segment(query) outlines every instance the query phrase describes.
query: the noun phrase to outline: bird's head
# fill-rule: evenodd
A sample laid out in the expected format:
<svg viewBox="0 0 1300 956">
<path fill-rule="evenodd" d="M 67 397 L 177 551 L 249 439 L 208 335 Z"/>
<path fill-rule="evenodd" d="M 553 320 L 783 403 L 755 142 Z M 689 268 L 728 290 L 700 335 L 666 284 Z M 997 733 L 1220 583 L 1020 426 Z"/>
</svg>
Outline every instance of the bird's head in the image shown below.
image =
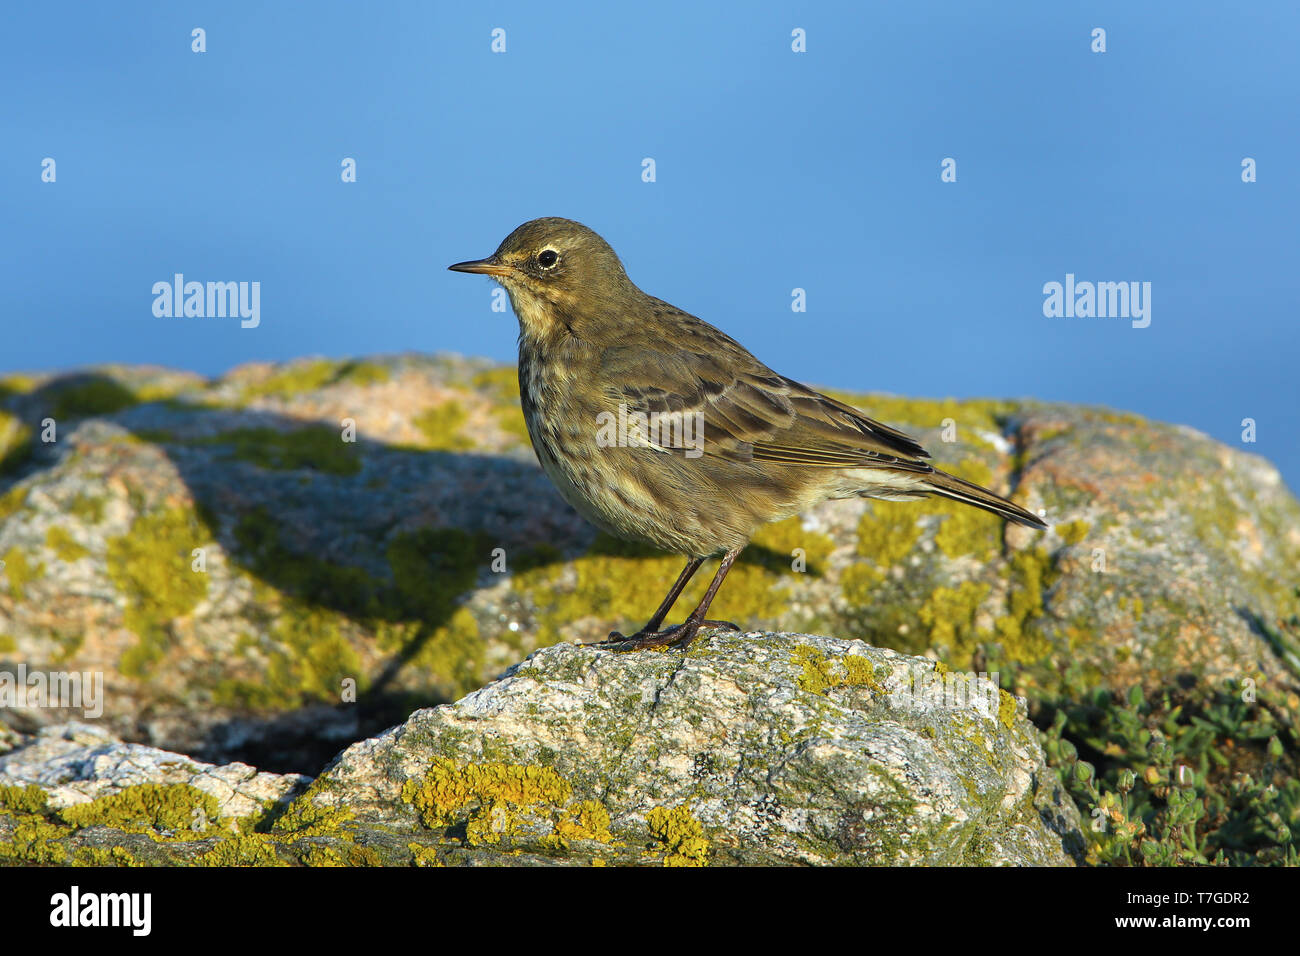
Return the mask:
<svg viewBox="0 0 1300 956">
<path fill-rule="evenodd" d="M 492 276 L 506 289 L 525 335 L 548 336 L 567 328 L 570 332 L 605 315 L 616 315 L 629 296 L 637 294 L 614 250 L 596 233 L 580 223 L 567 219 L 551 217 L 532 220 L 517 227 L 489 258 L 452 264 L 450 270 Z"/>
</svg>

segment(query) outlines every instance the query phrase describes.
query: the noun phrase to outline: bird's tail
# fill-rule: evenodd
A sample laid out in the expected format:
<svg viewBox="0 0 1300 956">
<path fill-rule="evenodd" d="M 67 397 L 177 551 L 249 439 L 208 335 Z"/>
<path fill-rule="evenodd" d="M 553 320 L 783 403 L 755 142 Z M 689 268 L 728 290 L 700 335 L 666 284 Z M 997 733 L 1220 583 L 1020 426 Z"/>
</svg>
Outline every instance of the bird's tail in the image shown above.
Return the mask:
<svg viewBox="0 0 1300 956">
<path fill-rule="evenodd" d="M 996 514 L 1015 523 L 1045 531 L 1048 526 L 1041 518 L 1010 501 L 980 486 L 941 471 L 937 470 L 925 476 L 917 490 L 968 504 Z"/>
</svg>

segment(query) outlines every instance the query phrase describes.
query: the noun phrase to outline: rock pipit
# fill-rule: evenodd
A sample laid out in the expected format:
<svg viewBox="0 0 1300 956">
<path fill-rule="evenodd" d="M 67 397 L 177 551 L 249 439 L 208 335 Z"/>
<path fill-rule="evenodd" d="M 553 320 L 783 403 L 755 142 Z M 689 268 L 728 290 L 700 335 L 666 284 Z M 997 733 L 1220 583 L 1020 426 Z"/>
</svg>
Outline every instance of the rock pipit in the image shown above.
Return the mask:
<svg viewBox="0 0 1300 956">
<path fill-rule="evenodd" d="M 990 511 L 1010 521 L 1043 530 L 1041 518 L 986 489 L 935 469 L 917 441 L 845 404 L 772 371 L 732 338 L 705 322 L 641 291 L 627 276 L 618 256 L 599 235 L 575 221 L 545 217 L 518 226 L 489 258 L 452 265 L 450 270 L 490 275 L 505 287 L 520 324 L 518 369 L 523 413 L 540 464 L 566 500 L 599 529 L 687 556 L 686 566 L 644 629 L 628 638 L 614 631 L 600 646 L 620 650 L 689 644 L 702 626 L 739 627 L 706 619 L 707 610 L 731 566 L 759 526 L 799 513 L 826 499 L 860 496 L 905 501 L 936 495 Z M 699 606 L 681 624 L 661 630 L 663 621 L 688 581 L 710 555 L 722 553 L 721 563 Z"/>
</svg>

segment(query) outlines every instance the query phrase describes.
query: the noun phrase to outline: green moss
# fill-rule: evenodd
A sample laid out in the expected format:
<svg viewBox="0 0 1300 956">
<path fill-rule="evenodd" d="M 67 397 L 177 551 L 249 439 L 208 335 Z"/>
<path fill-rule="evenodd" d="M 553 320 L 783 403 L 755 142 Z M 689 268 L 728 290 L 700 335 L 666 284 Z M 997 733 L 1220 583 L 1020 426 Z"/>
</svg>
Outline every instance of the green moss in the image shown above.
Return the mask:
<svg viewBox="0 0 1300 956">
<path fill-rule="evenodd" d="M 79 828 L 91 826 L 106 826 L 129 832 L 144 833 L 158 839 L 196 840 L 209 836 L 220 819 L 219 806 L 213 797 L 187 784 L 141 784 L 124 788 L 120 792 L 61 809 L 58 814 L 67 824 Z"/>
<path fill-rule="evenodd" d="M 25 600 L 25 589 L 33 581 L 43 576 L 46 568 L 43 563 L 30 564 L 25 553 L 15 546 L 9 549 L 4 556 L 4 574 L 8 577 L 10 594 L 16 603 Z"/>
<path fill-rule="evenodd" d="M 103 496 L 94 496 L 83 493 L 79 493 L 67 507 L 67 513 L 75 517 L 81 522 L 87 524 L 97 524 L 103 521 L 107 499 Z"/>
<path fill-rule="evenodd" d="M 136 429 L 132 434 L 131 438 L 142 443 L 162 445 L 177 442 L 176 433 L 167 429 Z"/>
<path fill-rule="evenodd" d="M 412 418 L 412 423 L 423 433 L 425 441 L 424 447 L 431 449 L 449 451 L 461 451 L 475 448 L 476 441 L 460 432 L 468 418 L 468 414 L 463 405 L 455 400 L 431 406 Z"/>
<path fill-rule="evenodd" d="M 355 679 L 357 693 L 366 693 L 370 682 L 356 645 L 357 635 L 345 616 L 267 589 L 260 599 L 257 625 L 264 630 L 264 641 L 246 637 L 236 642 L 235 656 L 260 669 L 255 678 L 222 678 L 213 688 L 213 701 L 220 706 L 243 711 L 269 711 L 293 709 L 314 702 L 339 702 L 345 679 Z"/>
<path fill-rule="evenodd" d="M 136 517 L 127 535 L 108 539 L 106 560 L 109 577 L 126 599 L 125 623 L 141 640 L 123 654 L 119 666 L 124 674 L 141 677 L 162 659 L 170 642 L 168 627 L 172 621 L 189 613 L 207 595 L 207 576 L 191 570 L 191 551 L 208 540 L 194 510 L 175 508 Z"/>
<path fill-rule="evenodd" d="M 17 646 L 15 639 L 11 635 L 0 633 L 0 653 L 11 653 L 16 650 Z"/>
<path fill-rule="evenodd" d="M 118 382 L 107 378 L 96 378 L 60 386 L 54 391 L 52 416 L 57 420 L 109 415 L 138 404 L 140 399 L 132 390 Z"/>
<path fill-rule="evenodd" d="M 53 645 L 52 662 L 56 664 L 61 664 L 71 660 L 82 647 L 85 640 L 85 629 L 75 626 L 61 625 L 51 629 L 45 637 Z"/>
<path fill-rule="evenodd" d="M 90 551 L 73 539 L 71 535 L 66 529 L 59 526 L 52 526 L 47 530 L 46 541 L 46 546 L 52 550 L 61 561 L 68 563 L 78 560 L 89 555 Z"/>
<path fill-rule="evenodd" d="M 340 430 L 326 425 L 310 425 L 286 431 L 268 427 L 235 429 L 199 439 L 189 439 L 187 444 L 227 446 L 230 450 L 230 457 L 273 470 L 313 470 L 337 475 L 350 476 L 360 472 L 362 465 L 358 443 L 344 441 Z"/>
<path fill-rule="evenodd" d="M 702 824 L 692 815 L 687 807 L 680 806 L 672 809 L 660 807 L 653 808 L 647 815 L 647 822 L 651 836 L 657 841 L 665 855 L 663 864 L 668 867 L 698 867 L 707 865 L 711 845 L 705 834 Z"/>
<path fill-rule="evenodd" d="M 874 664 L 867 658 L 855 655 L 847 655 L 840 660 L 846 670 L 845 684 L 849 686 L 869 686 L 873 691 L 881 692 L 883 689 L 876 679 Z"/>
</svg>

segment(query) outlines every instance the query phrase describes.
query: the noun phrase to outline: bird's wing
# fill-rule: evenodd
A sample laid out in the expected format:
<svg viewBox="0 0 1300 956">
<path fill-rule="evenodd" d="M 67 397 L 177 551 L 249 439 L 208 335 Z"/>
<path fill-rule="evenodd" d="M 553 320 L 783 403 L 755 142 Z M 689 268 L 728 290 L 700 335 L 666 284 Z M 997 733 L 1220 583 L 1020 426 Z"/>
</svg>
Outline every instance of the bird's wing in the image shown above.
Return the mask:
<svg viewBox="0 0 1300 956">
<path fill-rule="evenodd" d="M 671 335 L 648 347 L 644 344 L 608 347 L 602 355 L 601 378 L 609 390 L 608 398 L 647 415 L 690 417 L 694 435 L 703 437 L 702 453 L 739 461 L 760 461 L 820 467 L 882 467 L 920 473 L 933 470 L 921 459 L 930 456 L 908 435 L 868 418 L 859 411 L 770 370 L 731 338 L 701 322 L 702 328 L 674 328 Z M 659 447 L 676 450 L 686 445 L 663 438 L 673 430 L 660 427 Z"/>
</svg>

